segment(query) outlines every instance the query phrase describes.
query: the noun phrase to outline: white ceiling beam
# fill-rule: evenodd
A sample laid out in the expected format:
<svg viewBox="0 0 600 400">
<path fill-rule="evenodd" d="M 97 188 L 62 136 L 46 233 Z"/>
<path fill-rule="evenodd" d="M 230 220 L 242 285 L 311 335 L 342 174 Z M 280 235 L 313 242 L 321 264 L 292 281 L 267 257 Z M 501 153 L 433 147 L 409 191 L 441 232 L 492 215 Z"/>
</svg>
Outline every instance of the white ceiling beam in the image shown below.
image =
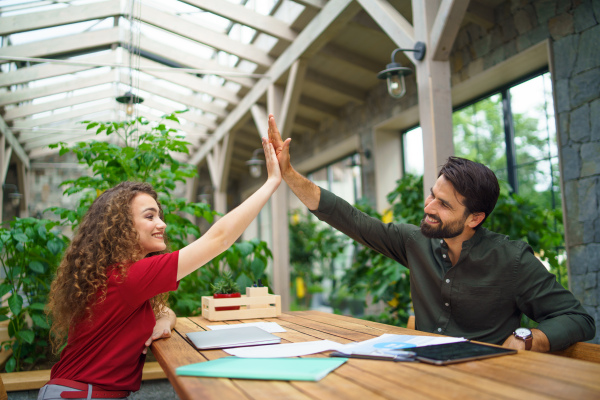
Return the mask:
<svg viewBox="0 0 600 400">
<path fill-rule="evenodd" d="M 307 67 L 307 62 L 303 59 L 297 59 L 292 65 L 289 73 L 282 105 L 281 110 L 281 114 L 279 118 L 282 123 L 281 135 L 283 139 L 290 137 L 291 135 L 292 126 L 296 117 L 296 114 L 301 92 Z"/>
<path fill-rule="evenodd" d="M 442 0 L 430 33 L 429 49 L 432 53 L 433 60 L 438 61 L 448 61 L 455 40 L 464 17 L 470 0 Z"/>
<path fill-rule="evenodd" d="M 3 16 L 0 26 L 0 35 L 8 35 L 20 32 L 26 32 L 51 27 L 81 22 L 98 19 L 102 19 L 123 14 L 120 0 L 112 0 L 77 6 L 72 6 L 56 9 L 22 14 L 11 16 Z"/>
<path fill-rule="evenodd" d="M 42 118 L 32 119 L 28 119 L 24 121 L 14 121 L 13 126 L 14 132 L 26 129 L 30 129 L 36 127 L 44 127 L 47 125 L 62 121 L 69 120 L 88 115 L 97 113 L 105 110 L 116 109 L 116 102 L 110 102 L 106 104 L 107 105 L 87 107 L 79 109 L 75 109 L 68 112 L 63 112 Z"/>
<path fill-rule="evenodd" d="M 258 104 L 254 104 L 251 108 L 251 113 L 258 132 L 259 136 L 261 136 L 261 132 L 268 132 L 268 118 L 267 111 L 265 107 Z"/>
<path fill-rule="evenodd" d="M 262 66 L 267 67 L 271 65 L 274 60 L 265 52 L 253 45 L 240 42 L 235 40 L 224 34 L 205 28 L 200 25 L 181 18 L 175 15 L 160 11 L 149 6 L 141 5 L 141 21 L 155 26 L 168 31 L 214 48 L 237 56 L 243 59 L 248 60 Z"/>
<path fill-rule="evenodd" d="M 197 57 L 193 53 L 181 51 L 174 52 L 173 47 L 142 35 L 140 37 L 140 49 L 174 62 L 179 63 L 187 67 L 202 70 L 215 71 L 219 71 L 223 73 L 221 76 L 229 81 L 237 83 L 246 88 L 252 87 L 257 80 L 251 78 L 238 75 L 246 72 L 236 68 L 225 66 L 220 64 L 214 60 Z"/>
<path fill-rule="evenodd" d="M 19 103 L 29 101 L 38 98 L 76 90 L 85 88 L 115 82 L 115 75 L 112 71 L 111 73 L 90 77 L 76 79 L 56 84 L 38 87 L 19 89 L 14 92 L 4 92 L 0 97 L 0 106 Z"/>
<path fill-rule="evenodd" d="M 178 118 L 183 119 L 192 123 L 206 127 L 210 131 L 215 130 L 217 126 L 216 122 L 208 118 L 201 115 L 198 115 L 191 111 L 189 111 L 178 115 Z M 152 99 L 146 99 L 143 103 L 143 105 L 163 112 L 166 114 L 172 113 L 175 110 L 168 109 L 166 105 Z"/>
<path fill-rule="evenodd" d="M 75 65 L 61 64 L 45 63 L 30 67 L 26 67 L 0 74 L 0 87 L 28 83 L 36 80 L 70 74 L 96 68 L 94 65 Z M 76 59 L 79 61 L 92 64 L 97 63 L 101 64 L 112 63 L 116 63 L 116 55 L 101 54 L 103 55 Z"/>
<path fill-rule="evenodd" d="M 295 2 L 304 6 L 316 9 L 321 9 L 325 6 L 327 1 L 325 0 L 292 0 Z"/>
<path fill-rule="evenodd" d="M 164 98 L 170 100 L 187 105 L 188 107 L 192 107 L 215 115 L 220 118 L 226 117 L 227 113 L 226 109 L 217 105 L 201 100 L 198 95 L 187 95 L 176 92 L 156 83 L 158 81 L 153 81 L 139 80 L 138 85 L 140 90 L 151 93 Z"/>
<path fill-rule="evenodd" d="M 285 73 L 297 59 L 307 54 L 314 53 L 324 46 L 353 16 L 360 11 L 360 6 L 351 0 L 330 0 L 319 14 L 315 16 L 298 37 L 275 62 L 267 72 L 265 77 L 261 78 L 257 84 L 249 91 L 239 104 L 217 128 L 210 139 L 192 157 L 190 162 L 197 166 L 203 160 L 208 152 L 235 126 L 244 118 L 250 109 L 265 93 L 268 87 Z"/>
<path fill-rule="evenodd" d="M 394 7 L 385 0 L 357 0 L 363 8 L 373 19 L 396 45 L 401 48 L 414 48 L 415 42 L 415 35 L 413 27 Z M 404 54 L 414 63 L 415 61 L 414 56 L 411 51 Z"/>
<path fill-rule="evenodd" d="M 28 168 L 30 168 L 30 160 L 26 153 L 26 152 L 20 144 L 15 136 L 2 117 L 0 115 L 0 133 L 4 137 L 5 143 L 5 148 L 7 144 L 10 148 L 10 151 L 15 153 L 21 162 Z"/>
<path fill-rule="evenodd" d="M 381 63 L 376 62 L 360 54 L 354 53 L 350 51 L 328 43 L 316 56 L 323 56 L 332 57 L 339 61 L 362 69 L 370 73 L 380 71 L 382 67 Z"/>
<path fill-rule="evenodd" d="M 205 93 L 211 96 L 227 101 L 228 103 L 235 104 L 239 103 L 239 99 L 237 95 L 224 87 L 211 84 L 202 79 L 190 74 L 173 71 L 164 71 L 146 70 L 145 73 L 152 76 L 171 82 L 190 89 L 200 93 Z M 153 67 L 162 66 L 159 63 L 143 58 L 139 62 L 140 69 L 147 67 Z"/>
<path fill-rule="evenodd" d="M 58 108 L 68 107 L 102 99 L 114 97 L 115 88 L 110 88 L 99 91 L 76 96 L 70 96 L 60 100 L 61 101 L 49 101 L 44 103 L 24 105 L 12 108 L 6 111 L 4 118 L 8 121 L 44 112 L 52 111 Z"/>
<path fill-rule="evenodd" d="M 296 39 L 297 33 L 293 30 L 284 22 L 274 17 L 260 14 L 244 6 L 228 2 L 209 0 L 182 0 L 183 3 L 186 3 L 238 23 L 252 28 L 256 30 L 267 34 L 276 38 L 290 42 Z"/>
<path fill-rule="evenodd" d="M 102 30 L 80 33 L 63 37 L 37 41 L 30 43 L 14 46 L 9 46 L 0 48 L 0 56 L 7 57 L 20 57 L 45 58 L 68 53 L 78 52 L 95 48 L 106 47 L 112 44 L 122 42 L 121 37 L 124 33 L 118 27 Z M 0 59 L 0 64 L 9 62 L 8 60 Z"/>
</svg>

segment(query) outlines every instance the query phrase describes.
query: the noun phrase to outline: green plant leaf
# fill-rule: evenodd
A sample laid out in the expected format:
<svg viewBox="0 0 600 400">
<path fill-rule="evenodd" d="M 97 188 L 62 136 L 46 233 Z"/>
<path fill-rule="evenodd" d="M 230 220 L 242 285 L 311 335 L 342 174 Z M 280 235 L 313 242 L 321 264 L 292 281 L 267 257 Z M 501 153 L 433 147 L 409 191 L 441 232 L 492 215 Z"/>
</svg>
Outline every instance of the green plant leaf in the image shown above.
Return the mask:
<svg viewBox="0 0 600 400">
<path fill-rule="evenodd" d="M 13 354 L 8 360 L 5 366 L 5 370 L 10 373 L 14 371 L 16 367 L 16 360 Z"/>
<path fill-rule="evenodd" d="M 33 303 L 28 306 L 29 309 L 38 310 L 45 310 L 46 306 L 45 304 L 41 303 L 37 302 L 39 303 Z"/>
<path fill-rule="evenodd" d="M 42 273 L 44 273 L 45 269 L 44 265 L 41 262 L 37 261 L 34 260 L 29 263 L 29 268 L 34 271 L 41 274 Z"/>
<path fill-rule="evenodd" d="M 53 238 L 47 242 L 47 247 L 53 255 L 58 255 L 62 250 L 64 246 L 64 242 L 57 238 Z"/>
<path fill-rule="evenodd" d="M 8 304 L 11 311 L 15 316 L 20 314 L 23 304 L 23 299 L 20 294 L 16 293 L 13 293 L 8 299 Z"/>
<path fill-rule="evenodd" d="M 23 330 L 18 332 L 17 331 L 17 336 L 29 344 L 32 344 L 35 338 L 35 335 L 33 331 L 29 330 Z"/>
<path fill-rule="evenodd" d="M 6 283 L 2 283 L 1 285 L 0 283 L 0 297 L 2 297 L 12 290 L 12 286 Z"/>
<path fill-rule="evenodd" d="M 34 323 L 38 326 L 45 329 L 49 329 L 50 327 L 45 317 L 39 314 L 32 314 L 31 317 Z"/>
</svg>

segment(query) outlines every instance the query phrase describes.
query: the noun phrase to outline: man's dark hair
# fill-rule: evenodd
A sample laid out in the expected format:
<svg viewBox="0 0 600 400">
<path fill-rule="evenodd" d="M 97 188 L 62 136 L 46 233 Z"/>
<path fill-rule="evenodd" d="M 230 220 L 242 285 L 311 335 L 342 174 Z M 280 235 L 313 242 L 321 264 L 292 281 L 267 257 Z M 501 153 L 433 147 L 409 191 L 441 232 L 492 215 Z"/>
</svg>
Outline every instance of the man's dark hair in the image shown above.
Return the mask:
<svg viewBox="0 0 600 400">
<path fill-rule="evenodd" d="M 482 225 L 493 210 L 498 199 L 500 190 L 497 178 L 493 172 L 489 168 L 482 164 L 462 158 L 451 156 L 439 171 L 438 177 L 442 175 L 451 182 L 455 190 L 465 198 L 464 205 L 470 213 L 476 213 L 481 212 L 485 213 L 485 218 L 476 228 Z"/>
</svg>

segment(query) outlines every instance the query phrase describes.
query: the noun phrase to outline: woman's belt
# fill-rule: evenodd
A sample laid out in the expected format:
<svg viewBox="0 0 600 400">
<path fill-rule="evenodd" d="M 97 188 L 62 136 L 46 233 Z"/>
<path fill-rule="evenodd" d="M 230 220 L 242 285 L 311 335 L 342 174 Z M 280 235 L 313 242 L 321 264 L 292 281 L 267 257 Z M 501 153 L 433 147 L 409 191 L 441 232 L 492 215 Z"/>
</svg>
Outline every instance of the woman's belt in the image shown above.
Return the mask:
<svg viewBox="0 0 600 400">
<path fill-rule="evenodd" d="M 64 391 L 60 394 L 62 398 L 75 399 L 87 398 L 89 388 L 88 384 L 83 383 L 67 379 L 60 378 L 50 379 L 47 385 L 60 385 L 79 390 L 79 392 L 71 391 Z M 124 398 L 130 395 L 130 391 L 111 391 L 102 389 L 92 385 L 92 398 Z"/>
</svg>

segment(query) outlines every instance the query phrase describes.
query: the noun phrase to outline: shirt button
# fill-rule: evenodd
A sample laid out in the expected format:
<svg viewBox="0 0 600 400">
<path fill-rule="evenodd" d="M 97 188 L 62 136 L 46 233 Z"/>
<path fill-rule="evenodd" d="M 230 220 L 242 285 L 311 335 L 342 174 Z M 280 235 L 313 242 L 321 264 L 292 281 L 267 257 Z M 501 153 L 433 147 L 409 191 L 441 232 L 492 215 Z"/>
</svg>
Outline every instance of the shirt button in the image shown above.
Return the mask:
<svg viewBox="0 0 600 400">
<path fill-rule="evenodd" d="M 450 283 L 450 279 L 446 279 L 446 283 Z"/>
<path fill-rule="evenodd" d="M 438 332 L 442 332 L 442 328 L 438 328 L 437 330 Z"/>
<path fill-rule="evenodd" d="M 450 303 L 445 303 L 445 307 L 446 305 L 448 308 L 449 304 Z"/>
<path fill-rule="evenodd" d="M 443 258 L 445 259 L 446 258 L 446 254 L 443 254 Z"/>
<path fill-rule="evenodd" d="M 444 244 L 444 240 L 440 240 L 440 244 Z"/>
</svg>

